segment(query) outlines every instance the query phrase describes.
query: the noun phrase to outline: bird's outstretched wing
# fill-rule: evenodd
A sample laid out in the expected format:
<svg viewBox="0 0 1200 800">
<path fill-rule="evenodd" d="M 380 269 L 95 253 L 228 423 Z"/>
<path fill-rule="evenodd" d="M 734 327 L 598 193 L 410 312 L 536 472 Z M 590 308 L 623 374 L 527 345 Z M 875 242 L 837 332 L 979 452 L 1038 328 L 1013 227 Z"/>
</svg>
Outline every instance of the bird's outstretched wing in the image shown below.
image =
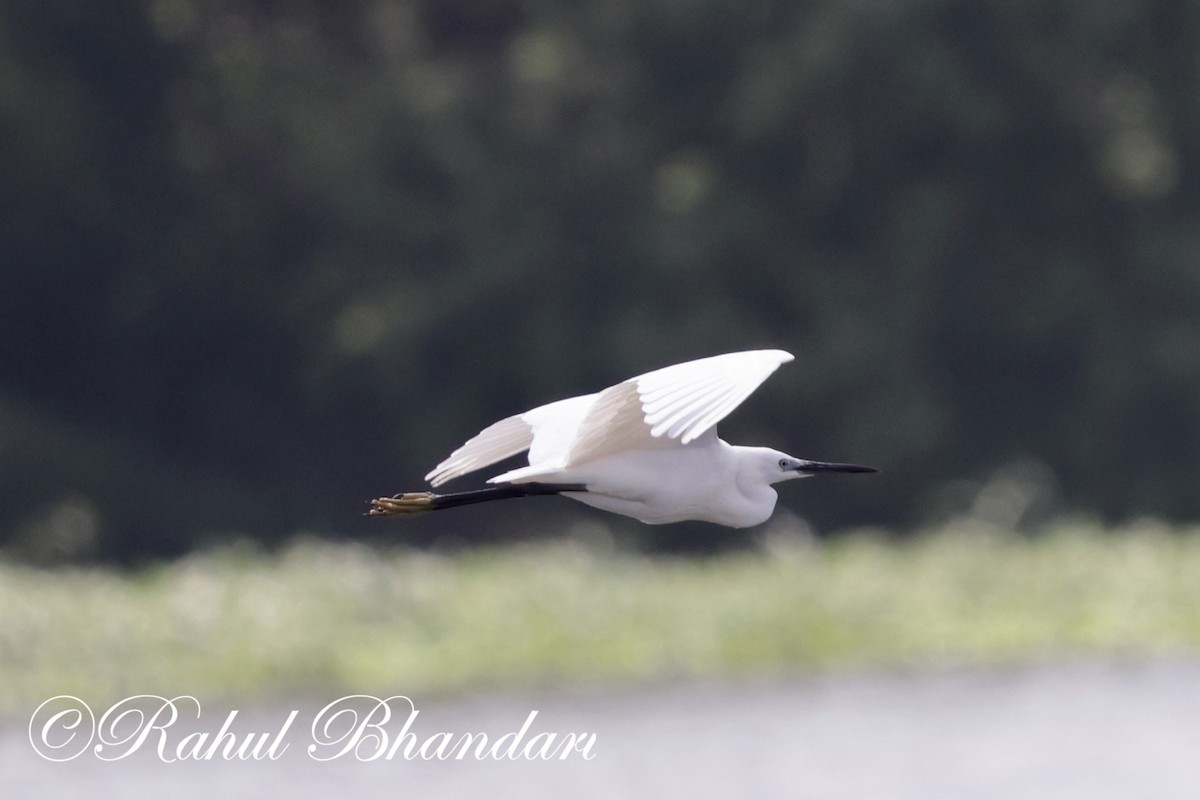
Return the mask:
<svg viewBox="0 0 1200 800">
<path fill-rule="evenodd" d="M 792 355 L 782 350 L 756 350 L 719 355 L 662 368 L 623 382 L 599 393 L 579 423 L 561 466 L 578 464 L 621 451 L 663 445 L 671 446 L 686 445 L 711 429 L 738 406 L 782 364 L 794 359 Z"/>
<path fill-rule="evenodd" d="M 426 480 L 436 487 L 447 481 L 482 468 L 528 449 L 533 439 L 532 428 L 519 414 L 499 421 L 486 428 L 454 451 L 425 476 Z"/>
<path fill-rule="evenodd" d="M 628 450 L 688 444 L 715 426 L 770 376 L 781 365 L 794 357 L 781 350 L 761 350 L 726 354 L 670 366 L 625 381 L 596 394 L 563 399 L 496 422 L 462 445 L 425 477 L 434 487 L 529 449 L 529 466 L 494 477 L 489 482 L 526 480 L 541 473 Z"/>
<path fill-rule="evenodd" d="M 580 421 L 597 396 L 593 394 L 561 400 L 501 420 L 486 428 L 457 449 L 424 478 L 436 487 L 450 480 L 480 469 L 529 449 L 531 463 L 548 459 L 568 446 Z"/>
</svg>

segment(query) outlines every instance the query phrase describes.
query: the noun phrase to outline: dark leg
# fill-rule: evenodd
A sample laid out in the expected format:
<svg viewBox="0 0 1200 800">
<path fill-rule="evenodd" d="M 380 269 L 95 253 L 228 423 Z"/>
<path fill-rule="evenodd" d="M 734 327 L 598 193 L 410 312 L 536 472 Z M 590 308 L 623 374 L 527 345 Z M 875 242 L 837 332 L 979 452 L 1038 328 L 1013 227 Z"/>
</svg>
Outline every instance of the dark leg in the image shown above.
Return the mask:
<svg viewBox="0 0 1200 800">
<path fill-rule="evenodd" d="M 478 490 L 446 494 L 436 494 L 428 492 L 414 492 L 379 498 L 370 501 L 371 508 L 367 515 L 391 516 L 414 515 L 442 509 L 503 499 L 586 491 L 586 486 L 582 484 L 558 484 L 522 483 L 518 484 L 507 484 Z"/>
</svg>

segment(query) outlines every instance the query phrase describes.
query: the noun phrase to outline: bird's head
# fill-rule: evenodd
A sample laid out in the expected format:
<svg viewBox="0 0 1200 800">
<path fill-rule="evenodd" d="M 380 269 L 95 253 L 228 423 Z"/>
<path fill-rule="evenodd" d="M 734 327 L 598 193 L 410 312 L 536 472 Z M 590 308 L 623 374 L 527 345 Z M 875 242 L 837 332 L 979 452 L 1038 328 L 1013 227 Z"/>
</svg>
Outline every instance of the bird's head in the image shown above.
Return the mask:
<svg viewBox="0 0 1200 800">
<path fill-rule="evenodd" d="M 876 468 L 847 463 L 821 462 L 797 458 L 782 452 L 768 448 L 749 448 L 752 452 L 754 467 L 766 483 L 772 484 L 796 478 L 808 477 L 821 473 L 869 473 L 878 472 Z"/>
</svg>

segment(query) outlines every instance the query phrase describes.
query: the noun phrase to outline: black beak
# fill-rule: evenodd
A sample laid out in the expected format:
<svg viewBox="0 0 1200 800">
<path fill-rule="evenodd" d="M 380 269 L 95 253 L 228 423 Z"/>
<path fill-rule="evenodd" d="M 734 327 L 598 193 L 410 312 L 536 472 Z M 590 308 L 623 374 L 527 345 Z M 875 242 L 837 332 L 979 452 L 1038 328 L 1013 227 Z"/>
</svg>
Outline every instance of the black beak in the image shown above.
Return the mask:
<svg viewBox="0 0 1200 800">
<path fill-rule="evenodd" d="M 801 461 L 794 469 L 799 472 L 807 474 L 813 474 L 827 472 L 850 473 L 876 473 L 878 469 L 871 467 L 852 464 L 842 463 L 807 461 Z"/>
</svg>

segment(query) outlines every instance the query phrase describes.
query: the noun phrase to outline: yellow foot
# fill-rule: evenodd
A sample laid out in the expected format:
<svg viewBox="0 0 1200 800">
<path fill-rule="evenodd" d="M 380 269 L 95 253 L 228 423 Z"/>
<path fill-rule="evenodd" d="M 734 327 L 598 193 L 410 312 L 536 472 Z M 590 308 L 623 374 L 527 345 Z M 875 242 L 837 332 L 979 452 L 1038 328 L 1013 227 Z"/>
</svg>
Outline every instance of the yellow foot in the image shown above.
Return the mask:
<svg viewBox="0 0 1200 800">
<path fill-rule="evenodd" d="M 371 508 L 367 515 L 413 515 L 427 512 L 433 510 L 433 501 L 436 495 L 429 492 L 412 492 L 389 497 L 376 498 L 370 501 Z"/>
</svg>

